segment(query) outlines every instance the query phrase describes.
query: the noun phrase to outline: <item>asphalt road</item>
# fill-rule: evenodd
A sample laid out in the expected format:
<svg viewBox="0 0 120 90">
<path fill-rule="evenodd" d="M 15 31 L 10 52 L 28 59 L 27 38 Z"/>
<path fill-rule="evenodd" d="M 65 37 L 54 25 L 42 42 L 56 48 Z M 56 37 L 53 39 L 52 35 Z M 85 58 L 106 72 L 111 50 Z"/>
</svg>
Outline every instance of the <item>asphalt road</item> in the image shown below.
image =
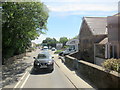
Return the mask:
<svg viewBox="0 0 120 90">
<path fill-rule="evenodd" d="M 25 80 L 22 82 L 23 83 L 18 86 L 21 88 L 75 88 L 74 86 L 64 74 L 59 67 L 55 64 L 54 65 L 54 71 L 50 73 L 46 70 L 41 70 L 43 71 L 35 72 L 32 68 L 31 71 L 25 76 Z"/>
<path fill-rule="evenodd" d="M 72 84 L 63 73 L 56 64 L 54 67 L 55 68 L 53 72 L 52 73 L 48 73 L 48 72 L 43 70 L 40 72 L 34 73 L 34 72 L 31 74 L 30 75 L 27 80 L 27 81 L 22 88 L 74 88 L 74 86 Z"/>
<path fill-rule="evenodd" d="M 70 70 L 64 65 L 60 59 L 58 59 L 58 55 L 52 54 L 55 52 L 49 51 L 52 56 L 54 56 L 54 62 L 55 60 L 54 67 L 54 71 L 52 72 L 51 73 L 46 70 L 38 71 L 40 72 L 35 72 L 33 68 L 32 68 L 33 66 L 27 69 L 26 71 L 19 80 L 19 81 L 14 84 L 10 85 L 9 85 L 3 88 L 14 88 L 14 90 L 19 90 L 16 88 L 20 88 L 21 90 L 25 88 L 73 88 L 71 89 L 76 88 L 74 89 L 83 88 L 92 88 L 91 86 L 75 74 L 75 72 Z M 28 54 L 29 57 L 23 57 L 26 58 L 25 61 L 26 62 L 32 64 L 33 64 L 34 60 L 33 61 L 33 57 L 36 57 L 41 50 L 39 49 L 35 50 L 37 51 L 30 53 L 32 54 Z"/>
</svg>

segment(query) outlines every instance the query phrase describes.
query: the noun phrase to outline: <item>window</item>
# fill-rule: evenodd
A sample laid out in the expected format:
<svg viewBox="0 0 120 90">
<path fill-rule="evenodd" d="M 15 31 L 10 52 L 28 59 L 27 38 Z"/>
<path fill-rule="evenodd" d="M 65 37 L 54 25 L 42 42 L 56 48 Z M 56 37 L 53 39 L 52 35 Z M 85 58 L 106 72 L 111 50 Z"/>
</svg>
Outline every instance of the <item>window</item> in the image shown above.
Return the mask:
<svg viewBox="0 0 120 90">
<path fill-rule="evenodd" d="M 37 56 L 38 59 L 43 59 L 48 57 L 44 54 L 38 54 L 38 58 Z"/>
</svg>

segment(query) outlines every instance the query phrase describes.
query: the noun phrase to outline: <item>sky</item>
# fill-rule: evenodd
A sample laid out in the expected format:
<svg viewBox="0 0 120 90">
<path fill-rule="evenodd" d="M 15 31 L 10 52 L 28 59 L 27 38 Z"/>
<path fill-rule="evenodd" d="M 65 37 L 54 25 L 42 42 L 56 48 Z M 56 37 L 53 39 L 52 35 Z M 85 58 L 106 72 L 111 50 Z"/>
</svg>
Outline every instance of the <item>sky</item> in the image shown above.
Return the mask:
<svg viewBox="0 0 120 90">
<path fill-rule="evenodd" d="M 84 17 L 104 17 L 111 16 L 117 13 L 118 11 L 118 4 L 119 0 L 41 0 L 41 2 L 42 2 L 48 7 L 49 11 L 49 16 L 47 26 L 48 30 L 45 35 L 42 35 L 32 42 L 39 43 L 40 43 L 47 37 L 56 38 L 58 41 L 60 37 L 63 37 L 72 38 L 78 35 L 80 30 L 82 19 Z"/>
</svg>

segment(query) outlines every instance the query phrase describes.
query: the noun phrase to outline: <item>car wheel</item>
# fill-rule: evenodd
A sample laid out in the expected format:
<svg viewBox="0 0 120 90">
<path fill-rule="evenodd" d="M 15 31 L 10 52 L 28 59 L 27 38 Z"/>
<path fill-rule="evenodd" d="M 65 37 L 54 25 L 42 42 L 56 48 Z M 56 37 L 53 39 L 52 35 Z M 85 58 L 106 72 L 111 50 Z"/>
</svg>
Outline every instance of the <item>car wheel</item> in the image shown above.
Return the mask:
<svg viewBox="0 0 120 90">
<path fill-rule="evenodd" d="M 33 72 L 37 72 L 37 69 L 36 68 L 32 69 L 35 71 Z"/>
<path fill-rule="evenodd" d="M 50 73 L 55 69 L 50 69 L 49 71 Z"/>
</svg>

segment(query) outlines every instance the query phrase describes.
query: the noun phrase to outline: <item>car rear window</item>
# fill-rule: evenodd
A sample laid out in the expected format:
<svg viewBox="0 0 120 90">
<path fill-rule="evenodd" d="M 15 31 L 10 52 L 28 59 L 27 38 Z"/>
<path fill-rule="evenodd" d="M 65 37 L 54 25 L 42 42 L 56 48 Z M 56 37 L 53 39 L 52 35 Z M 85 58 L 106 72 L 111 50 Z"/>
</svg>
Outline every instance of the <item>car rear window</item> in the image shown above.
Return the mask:
<svg viewBox="0 0 120 90">
<path fill-rule="evenodd" d="M 43 54 L 38 54 L 38 58 L 37 56 L 38 59 L 43 59 L 49 57 L 47 55 Z"/>
</svg>

